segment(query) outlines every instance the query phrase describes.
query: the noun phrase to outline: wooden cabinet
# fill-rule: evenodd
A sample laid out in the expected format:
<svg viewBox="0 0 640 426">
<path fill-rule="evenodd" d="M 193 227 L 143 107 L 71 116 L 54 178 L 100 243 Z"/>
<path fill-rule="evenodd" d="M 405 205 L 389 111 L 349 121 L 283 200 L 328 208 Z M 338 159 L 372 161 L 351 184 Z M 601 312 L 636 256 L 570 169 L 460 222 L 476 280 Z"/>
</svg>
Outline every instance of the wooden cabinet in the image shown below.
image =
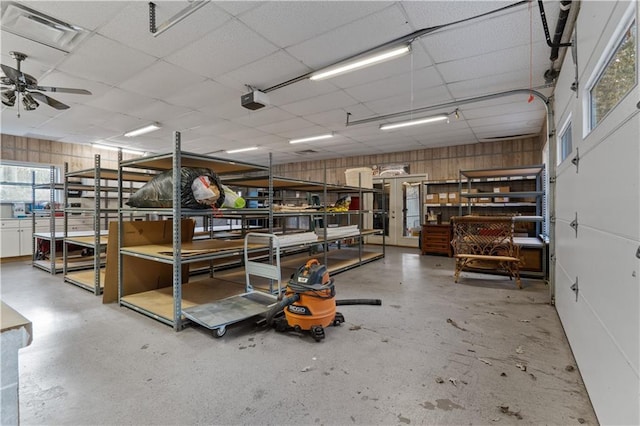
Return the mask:
<svg viewBox="0 0 640 426">
<path fill-rule="evenodd" d="M 452 237 L 450 224 L 428 224 L 422 225 L 421 246 L 421 250 L 422 254 L 444 254 L 450 257 L 452 256 L 451 238 Z"/>
</svg>

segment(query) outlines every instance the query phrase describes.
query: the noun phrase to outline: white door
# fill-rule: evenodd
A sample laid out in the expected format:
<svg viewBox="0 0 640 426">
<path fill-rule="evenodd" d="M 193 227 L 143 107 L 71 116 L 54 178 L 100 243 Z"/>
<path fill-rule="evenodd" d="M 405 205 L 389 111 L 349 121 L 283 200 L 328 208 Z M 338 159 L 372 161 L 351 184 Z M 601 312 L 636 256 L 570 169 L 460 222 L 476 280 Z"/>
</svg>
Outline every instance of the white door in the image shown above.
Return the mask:
<svg viewBox="0 0 640 426">
<path fill-rule="evenodd" d="M 374 188 L 381 189 L 383 194 L 375 194 L 374 209 L 383 208 L 386 214 L 378 213 L 374 214 L 374 229 L 384 230 L 385 238 L 385 244 L 397 246 L 418 247 L 421 224 L 422 209 L 421 200 L 422 183 L 426 178 L 422 176 L 404 176 L 379 179 L 374 177 Z M 382 243 L 382 235 L 369 238 L 370 243 Z"/>
</svg>

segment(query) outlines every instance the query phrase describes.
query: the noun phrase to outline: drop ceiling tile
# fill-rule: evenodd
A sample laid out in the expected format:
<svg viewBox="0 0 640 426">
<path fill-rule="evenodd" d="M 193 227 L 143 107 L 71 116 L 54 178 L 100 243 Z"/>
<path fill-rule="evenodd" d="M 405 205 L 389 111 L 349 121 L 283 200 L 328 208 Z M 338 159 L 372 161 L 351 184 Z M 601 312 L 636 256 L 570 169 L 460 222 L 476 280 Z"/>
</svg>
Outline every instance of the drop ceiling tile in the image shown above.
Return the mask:
<svg viewBox="0 0 640 426">
<path fill-rule="evenodd" d="M 266 133 L 275 134 L 281 134 L 285 132 L 313 127 L 312 123 L 308 122 L 308 121 L 301 118 L 295 118 L 286 120 L 272 123 L 261 126 L 257 126 L 258 129 Z"/>
<path fill-rule="evenodd" d="M 529 86 L 529 72 L 523 71 L 516 71 L 470 80 L 466 80 L 459 82 L 450 83 L 447 86 L 453 96 L 458 99 L 497 93 L 517 89 L 527 89 Z M 544 83 L 543 76 L 545 70 L 545 66 L 535 66 L 533 73 L 534 80 L 532 85 L 535 87 Z"/>
<path fill-rule="evenodd" d="M 535 102 L 528 103 L 526 98 L 521 95 L 509 97 L 511 102 L 493 106 L 487 106 L 483 108 L 468 108 L 464 106 L 460 108 L 462 114 L 465 119 L 470 120 L 479 118 L 492 117 L 496 116 L 499 117 L 509 114 L 517 113 L 538 114 L 545 114 L 545 107 L 539 102 Z"/>
<path fill-rule="evenodd" d="M 530 65 L 530 51 L 529 46 L 521 46 L 517 47 L 495 51 L 485 54 L 438 64 L 437 68 L 447 83 L 479 78 L 487 76 L 495 77 L 495 75 L 510 72 L 520 72 L 528 76 Z M 545 42 L 538 42 L 533 47 L 537 57 L 543 57 L 547 54 L 549 49 Z M 496 64 L 501 64 L 498 70 Z"/>
<path fill-rule="evenodd" d="M 148 98 L 144 96 L 125 91 L 117 88 L 113 88 L 102 96 L 87 102 L 87 105 L 101 108 L 102 109 L 114 112 L 131 112 L 131 115 L 135 115 L 137 109 L 148 107 L 155 102 L 158 102 L 154 99 Z"/>
<path fill-rule="evenodd" d="M 180 91 L 189 91 L 190 86 L 203 83 L 205 78 L 189 71 L 184 68 L 159 60 L 138 74 L 120 84 L 119 87 L 134 93 L 138 93 L 151 98 L 164 99 Z"/>
<path fill-rule="evenodd" d="M 183 115 L 189 112 L 190 110 L 184 107 L 169 104 L 162 101 L 155 100 L 151 103 L 136 109 L 135 112 L 136 116 L 151 122 L 156 121 L 164 124 L 166 120 L 170 119 L 174 117 Z M 170 129 L 173 130 L 180 130 L 178 129 Z"/>
<path fill-rule="evenodd" d="M 252 127 L 256 127 L 272 123 L 278 121 L 283 121 L 294 118 L 296 116 L 277 107 L 270 107 L 257 110 L 252 110 L 244 109 L 246 113 L 231 120 L 242 125 Z"/>
<path fill-rule="evenodd" d="M 384 79 L 346 89 L 346 92 L 361 102 L 368 102 L 406 94 L 409 100 L 412 92 L 414 93 L 421 90 L 437 87 L 441 85 L 442 81 L 438 73 L 434 67 L 423 68 L 412 73 L 397 75 Z"/>
<path fill-rule="evenodd" d="M 106 129 L 111 130 L 119 134 L 122 134 L 134 128 L 139 127 L 143 124 L 140 120 L 134 117 L 125 114 L 119 113 L 112 113 L 103 120 L 96 124 Z"/>
<path fill-rule="evenodd" d="M 394 5 L 346 25 L 304 42 L 288 47 L 287 51 L 306 65 L 316 70 L 338 62 L 344 59 L 368 50 L 412 32 L 411 28 L 407 23 L 402 11 Z"/>
<path fill-rule="evenodd" d="M 107 84 L 117 84 L 140 72 L 155 62 L 156 58 L 99 35 L 95 35 L 83 43 L 73 55 L 69 55 L 66 59 L 57 69 L 82 78 L 94 80 Z"/>
<path fill-rule="evenodd" d="M 450 102 L 453 100 L 445 86 L 440 86 L 415 92 L 413 98 L 407 94 L 364 103 L 366 107 L 375 112 L 372 116 L 411 111 L 420 108 L 436 107 L 438 105 Z M 445 107 L 447 108 L 434 109 L 435 112 L 444 112 L 455 107 Z M 351 116 L 353 121 L 371 117 L 355 116 Z"/>
<path fill-rule="evenodd" d="M 206 80 L 206 81 L 190 86 L 188 90 L 182 91 L 178 91 L 169 96 L 163 98 L 166 102 L 177 105 L 194 109 L 198 109 L 229 102 L 233 100 L 240 102 L 240 97 L 242 93 L 212 80 Z"/>
<path fill-rule="evenodd" d="M 235 131 L 242 129 L 239 125 L 228 120 L 220 119 L 215 120 L 209 120 L 208 123 L 198 127 L 191 129 L 194 134 L 206 136 L 212 136 L 217 137 L 222 134 Z"/>
<path fill-rule="evenodd" d="M 409 21 L 417 29 L 428 28 L 447 24 L 482 14 L 503 6 L 500 2 L 480 1 L 464 1 L 456 0 L 455 2 L 445 1 L 405 1 L 401 2 L 401 6 L 405 9 Z"/>
<path fill-rule="evenodd" d="M 230 83 L 235 87 L 239 85 L 247 91 L 244 85 L 249 85 L 259 90 L 264 90 L 281 83 L 291 78 L 307 73 L 311 70 L 282 50 L 280 50 L 268 56 L 243 66 L 217 78 L 217 80 L 225 84 Z"/>
<path fill-rule="evenodd" d="M 41 112 L 43 108 L 36 109 L 35 111 L 23 111 L 21 106 L 21 117 L 17 117 L 17 108 L 3 106 L 0 114 L 2 131 L 3 134 L 20 135 L 31 132 L 51 119 L 51 116 Z"/>
<path fill-rule="evenodd" d="M 203 36 L 203 37 L 180 50 L 166 57 L 167 61 L 177 65 L 190 64 L 189 69 L 194 72 L 207 77 L 214 78 L 221 75 L 262 58 L 278 50 L 276 46 L 269 42 L 241 23 L 235 20 L 230 20 L 220 28 Z"/>
<path fill-rule="evenodd" d="M 199 127 L 204 124 L 209 122 L 210 116 L 198 111 L 190 111 L 186 113 L 181 115 L 177 115 L 167 119 L 163 120 L 163 125 L 168 128 L 183 132 L 187 130 L 192 129 Z"/>
<path fill-rule="evenodd" d="M 228 13 L 233 16 L 238 16 L 263 4 L 265 2 L 259 1 L 228 1 L 220 1 L 216 3 L 216 7 L 217 6 L 224 10 Z"/>
<path fill-rule="evenodd" d="M 444 62 L 487 53 L 515 46 L 528 46 L 530 42 L 529 30 L 530 17 L 525 5 L 518 8 L 496 15 L 454 26 L 433 33 L 419 40 L 424 45 L 436 63 Z M 534 26 L 534 33 L 533 40 L 545 39 L 541 27 L 537 22 Z M 505 34 L 509 34 L 509 38 L 505 38 Z"/>
<path fill-rule="evenodd" d="M 309 99 L 339 90 L 336 86 L 329 81 L 313 81 L 306 79 L 289 85 L 268 93 L 268 96 L 272 105 L 280 106 L 302 100 Z"/>
<path fill-rule="evenodd" d="M 244 145 L 246 139 L 259 137 L 266 136 L 264 132 L 251 128 L 247 128 L 241 127 L 239 129 L 221 133 L 218 135 L 232 141 L 236 141 Z"/>
<path fill-rule="evenodd" d="M 338 27 L 388 7 L 391 2 L 366 2 L 344 1 L 331 3 L 331 7 L 327 7 L 327 3 L 319 2 L 265 2 L 259 7 L 244 14 L 241 19 L 247 26 L 253 29 L 275 44 L 281 47 L 287 47 L 304 41 Z"/>
<path fill-rule="evenodd" d="M 162 58 L 179 50 L 191 43 L 200 39 L 210 32 L 220 27 L 230 20 L 232 17 L 213 3 L 207 4 L 157 36 L 153 36 L 149 30 L 149 9 L 148 2 L 134 1 L 127 2 L 128 6 L 105 26 L 99 29 L 100 34 L 158 58 Z M 159 1 L 156 8 L 156 25 L 159 26 L 189 5 L 187 1 L 176 2 Z M 184 65 L 184 61 L 175 65 Z"/>
<path fill-rule="evenodd" d="M 290 104 L 282 105 L 281 108 L 286 111 L 290 112 L 291 114 L 302 115 L 313 114 L 331 110 L 337 108 L 347 108 L 358 103 L 355 99 L 343 91 L 336 91 L 331 93 L 315 97 L 316 98 L 304 100 Z"/>
</svg>

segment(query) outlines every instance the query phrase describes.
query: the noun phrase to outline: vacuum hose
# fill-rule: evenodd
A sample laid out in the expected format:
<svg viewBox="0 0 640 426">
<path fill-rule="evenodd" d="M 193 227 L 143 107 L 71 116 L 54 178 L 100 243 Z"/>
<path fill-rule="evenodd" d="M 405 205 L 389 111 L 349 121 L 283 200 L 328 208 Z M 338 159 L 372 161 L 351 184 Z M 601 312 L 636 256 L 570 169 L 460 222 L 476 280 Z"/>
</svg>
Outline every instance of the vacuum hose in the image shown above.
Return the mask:
<svg viewBox="0 0 640 426">
<path fill-rule="evenodd" d="M 336 300 L 336 306 L 353 305 L 373 305 L 379 306 L 383 305 L 381 299 L 343 299 L 341 300 Z"/>
<path fill-rule="evenodd" d="M 283 298 L 284 299 L 277 303 L 267 312 L 265 319 L 268 326 L 273 325 L 273 321 L 276 314 L 283 310 L 288 306 L 294 303 L 300 299 L 300 294 L 296 293 L 291 296 Z"/>
</svg>

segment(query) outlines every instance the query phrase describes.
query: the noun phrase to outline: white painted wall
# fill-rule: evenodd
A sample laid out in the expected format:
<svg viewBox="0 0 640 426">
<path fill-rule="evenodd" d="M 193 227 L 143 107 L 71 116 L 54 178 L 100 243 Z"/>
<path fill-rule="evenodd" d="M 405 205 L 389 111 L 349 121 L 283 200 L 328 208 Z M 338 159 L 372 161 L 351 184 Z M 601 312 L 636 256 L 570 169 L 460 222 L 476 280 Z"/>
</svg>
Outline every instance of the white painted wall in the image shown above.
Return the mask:
<svg viewBox="0 0 640 426">
<path fill-rule="evenodd" d="M 640 89 L 638 85 L 590 134 L 583 131 L 586 118 L 583 102 L 588 81 L 603 56 L 625 13 L 631 5 L 637 23 L 640 19 L 638 1 L 582 1 L 577 21 L 579 90 L 578 95 L 569 89 L 576 73 L 571 55 L 567 54 L 557 83 L 554 103 L 556 128 L 560 128 L 571 114 L 573 125 L 573 153 L 557 168 L 556 199 L 556 242 L 555 294 L 556 306 L 598 418 L 602 424 L 640 424 L 640 259 L 635 255 L 640 246 L 640 110 L 636 105 L 640 100 Z M 578 213 L 578 234 L 569 226 Z M 578 171 L 571 161 L 578 151 L 580 159 Z M 577 277 L 579 290 L 578 296 L 570 289 Z"/>
</svg>

